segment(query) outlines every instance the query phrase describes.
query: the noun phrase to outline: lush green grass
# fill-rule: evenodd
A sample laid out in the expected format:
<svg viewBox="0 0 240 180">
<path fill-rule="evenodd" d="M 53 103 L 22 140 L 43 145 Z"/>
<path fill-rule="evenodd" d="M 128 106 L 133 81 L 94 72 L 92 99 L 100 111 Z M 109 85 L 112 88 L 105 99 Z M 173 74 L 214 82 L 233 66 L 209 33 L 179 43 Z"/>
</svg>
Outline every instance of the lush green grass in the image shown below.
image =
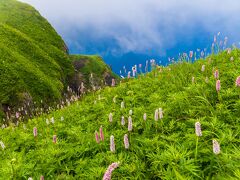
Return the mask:
<svg viewBox="0 0 240 180">
<path fill-rule="evenodd" d="M 229 54 L 224 52 L 216 56 L 209 57 L 205 60 L 200 60 L 192 64 L 184 62 L 175 64 L 162 68 L 162 72 L 155 70 L 148 74 L 121 84 L 114 88 L 108 87 L 102 90 L 85 95 L 81 101 L 61 110 L 55 111 L 50 114 L 29 121 L 24 130 L 22 122 L 18 127 L 11 126 L 0 131 L 0 139 L 7 147 L 0 154 L 0 173 L 3 180 L 11 177 L 15 179 L 26 179 L 31 176 L 37 179 L 42 175 L 49 179 L 101 179 L 106 169 L 111 163 L 119 161 L 120 165 L 113 173 L 113 179 L 240 179 L 240 173 L 240 117 L 240 88 L 235 87 L 235 80 L 240 74 L 240 50 L 235 50 Z M 95 140 L 94 133 L 101 125 L 104 129 L 105 141 L 97 144 Z M 133 109 L 133 131 L 128 133 L 127 122 L 129 109 Z M 165 113 L 163 119 L 158 121 L 154 121 L 154 110 L 161 107 Z M 220 143 L 221 153 L 217 155 L 212 152 L 212 139 L 216 139 Z M 109 136 L 114 134 L 117 152 L 113 153 L 109 151 Z M 219 69 L 219 76 L 221 83 L 221 90 L 217 94 L 216 87 L 216 80 L 213 75 L 215 69 Z M 194 125 L 198 120 L 202 127 L 202 136 L 198 138 L 197 152 L 196 147 L 197 138 Z M 130 150 L 125 150 L 123 142 L 124 134 L 128 134 L 130 138 Z M 33 126 L 38 128 L 38 138 L 33 138 Z M 50 118 L 55 117 L 55 123 L 46 124 L 46 118 Z M 125 117 L 126 124 L 123 128 L 120 123 L 121 116 Z M 109 113 L 113 113 L 113 123 L 109 122 L 108 117 Z M 52 137 L 56 134 L 58 139 L 56 145 L 52 141 Z M 147 121 L 143 121 L 143 113 L 147 113 Z M 120 109 L 122 100 L 125 104 L 125 109 Z M 201 71 L 202 64 L 205 64 L 205 72 Z M 234 57 L 234 61 L 230 61 L 230 57 Z M 192 77 L 196 78 L 192 84 Z M 208 76 L 208 82 L 204 81 Z M 64 120 L 59 119 L 63 116 Z"/>
<path fill-rule="evenodd" d="M 15 0 L 1 0 L 0 3 L 0 88 L 0 122 L 2 121 L 3 117 L 6 118 L 3 112 L 3 108 L 11 107 L 12 114 L 15 114 L 18 108 L 24 107 L 35 102 L 39 106 L 42 99 L 45 107 L 59 101 L 69 85 L 73 84 L 72 80 L 75 75 L 72 61 L 69 56 L 67 48 L 64 42 L 51 26 L 33 7 Z M 84 74 L 91 72 L 95 73 L 99 78 L 101 73 L 105 73 L 110 71 L 106 64 L 98 57 L 94 56 L 89 56 L 87 66 L 80 70 Z M 87 81 L 88 79 L 87 75 L 83 77 L 83 81 Z M 74 56 L 79 58 L 83 56 Z"/>
<path fill-rule="evenodd" d="M 28 94 L 32 97 L 34 101 L 40 102 L 41 98 L 44 102 L 49 103 L 61 98 L 62 92 L 67 83 L 68 76 L 71 76 L 73 72 L 73 67 L 64 48 L 65 46 L 63 41 L 51 26 L 35 9 L 28 5 L 14 0 L 0 0 L 0 48 L 1 53 L 0 60 L 0 105 L 8 105 L 11 107 L 18 105 L 18 107 L 24 105 L 20 103 L 25 100 L 23 94 Z"/>
<path fill-rule="evenodd" d="M 91 75 L 93 76 L 95 85 L 104 85 L 104 81 L 110 84 L 112 78 L 119 79 L 119 77 L 115 74 L 114 74 L 110 68 L 103 60 L 100 56 L 94 55 L 70 55 L 70 58 L 73 63 L 76 72 L 77 71 L 79 73 L 83 80 L 82 80 L 85 84 L 85 86 L 88 86 L 92 84 Z"/>
</svg>

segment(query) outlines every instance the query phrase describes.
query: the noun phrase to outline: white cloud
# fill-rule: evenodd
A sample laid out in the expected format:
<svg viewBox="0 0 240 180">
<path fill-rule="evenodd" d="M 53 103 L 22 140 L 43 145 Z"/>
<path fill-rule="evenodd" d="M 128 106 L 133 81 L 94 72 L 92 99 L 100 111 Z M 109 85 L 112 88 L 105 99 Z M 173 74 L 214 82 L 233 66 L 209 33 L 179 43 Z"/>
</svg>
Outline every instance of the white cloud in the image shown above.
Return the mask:
<svg viewBox="0 0 240 180">
<path fill-rule="evenodd" d="M 117 43 L 117 47 L 113 48 L 112 51 L 128 52 L 130 51 L 143 53 L 152 49 L 158 49 L 160 53 L 164 53 L 166 49 L 173 46 L 175 42 L 177 31 L 186 32 L 194 27 L 198 24 L 211 33 L 215 33 L 222 30 L 220 27 L 232 35 L 237 35 L 238 31 L 234 28 L 239 26 L 240 19 L 238 15 L 240 11 L 240 0 L 20 0 L 30 4 L 39 10 L 41 14 L 47 18 L 50 22 L 64 38 L 67 42 L 75 44 L 80 44 L 75 42 L 80 32 L 88 31 L 87 35 L 94 39 L 103 39 L 106 37 L 113 39 Z M 82 49 L 84 47 L 77 45 Z"/>
</svg>

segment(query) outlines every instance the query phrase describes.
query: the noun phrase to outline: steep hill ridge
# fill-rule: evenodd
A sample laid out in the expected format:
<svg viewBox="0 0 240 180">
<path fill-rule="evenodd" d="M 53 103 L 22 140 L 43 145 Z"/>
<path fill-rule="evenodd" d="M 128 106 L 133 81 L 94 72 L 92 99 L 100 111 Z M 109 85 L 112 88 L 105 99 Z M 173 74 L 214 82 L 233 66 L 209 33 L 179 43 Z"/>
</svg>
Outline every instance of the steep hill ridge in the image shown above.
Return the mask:
<svg viewBox="0 0 240 180">
<path fill-rule="evenodd" d="M 42 101 L 46 107 L 60 101 L 68 85 L 75 84 L 71 81 L 75 75 L 74 67 L 68 53 L 68 49 L 61 37 L 56 32 L 48 22 L 32 7 L 24 3 L 19 2 L 15 0 L 1 0 L 0 3 L 0 88 L 0 119 L 5 116 L 3 111 L 8 111 L 12 112 L 12 115 L 20 108 L 28 109 L 25 107 L 29 105 L 40 106 Z M 110 74 L 113 74 L 110 69 L 106 66 L 110 72 Z M 99 64 L 97 60 L 95 64 Z M 94 69 L 90 70 L 94 73 Z M 87 81 L 84 78 L 83 81 Z M 22 112 L 23 115 L 26 112 Z"/>
</svg>

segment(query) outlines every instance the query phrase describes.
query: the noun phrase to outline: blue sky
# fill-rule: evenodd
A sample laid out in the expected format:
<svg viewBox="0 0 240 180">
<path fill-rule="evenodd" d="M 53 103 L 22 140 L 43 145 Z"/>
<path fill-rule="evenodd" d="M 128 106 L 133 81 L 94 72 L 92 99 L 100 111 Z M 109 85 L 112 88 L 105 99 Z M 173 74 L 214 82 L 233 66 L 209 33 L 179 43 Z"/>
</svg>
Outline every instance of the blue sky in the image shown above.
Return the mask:
<svg viewBox="0 0 240 180">
<path fill-rule="evenodd" d="M 220 38 L 229 37 L 229 43 L 235 42 L 239 46 L 240 36 L 240 0 L 134 0 L 20 0 L 30 4 L 36 8 L 53 26 L 63 38 L 70 49 L 70 53 L 87 54 L 100 54 L 116 73 L 124 64 L 128 67 L 135 64 L 143 63 L 148 59 L 154 58 L 158 61 L 166 62 L 168 57 L 173 57 L 177 56 L 179 52 L 187 52 L 198 48 L 202 49 L 211 45 L 215 33 L 221 32 Z"/>
</svg>

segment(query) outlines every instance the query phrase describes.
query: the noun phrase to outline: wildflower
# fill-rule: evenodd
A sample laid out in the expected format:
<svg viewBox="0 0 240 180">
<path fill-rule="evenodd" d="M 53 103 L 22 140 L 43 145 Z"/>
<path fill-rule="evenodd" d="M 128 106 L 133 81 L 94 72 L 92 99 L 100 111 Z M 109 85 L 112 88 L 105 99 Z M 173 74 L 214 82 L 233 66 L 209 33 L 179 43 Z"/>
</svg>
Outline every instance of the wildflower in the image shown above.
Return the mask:
<svg viewBox="0 0 240 180">
<path fill-rule="evenodd" d="M 132 76 L 135 77 L 136 76 L 136 72 L 134 68 L 132 70 Z"/>
<path fill-rule="evenodd" d="M 155 121 L 158 121 L 158 117 L 159 113 L 157 108 L 155 111 L 155 113 L 154 117 Z"/>
<path fill-rule="evenodd" d="M 53 143 L 55 143 L 56 145 L 57 140 L 57 136 L 55 135 L 53 135 Z"/>
<path fill-rule="evenodd" d="M 20 117 L 20 113 L 18 112 L 16 112 L 16 118 L 18 119 Z"/>
<path fill-rule="evenodd" d="M 114 78 L 113 80 L 112 78 L 112 82 L 111 86 L 114 87 L 116 83 Z"/>
<path fill-rule="evenodd" d="M 125 149 L 128 149 L 129 148 L 129 144 L 128 135 L 126 133 L 124 136 L 124 141 Z"/>
<path fill-rule="evenodd" d="M 3 150 L 5 149 L 5 146 L 3 142 L 1 141 L 0 140 L 0 145 Z"/>
<path fill-rule="evenodd" d="M 227 54 L 230 54 L 231 53 L 231 49 L 229 47 L 227 50 Z"/>
<path fill-rule="evenodd" d="M 195 83 L 195 77 L 192 77 L 192 83 Z"/>
<path fill-rule="evenodd" d="M 213 146 L 213 151 L 215 155 L 216 153 L 216 155 L 220 153 L 220 146 L 218 142 L 216 141 L 218 140 L 212 140 Z"/>
<path fill-rule="evenodd" d="M 100 134 L 100 137 L 101 141 L 104 141 L 104 137 L 102 125 L 99 130 Z"/>
<path fill-rule="evenodd" d="M 205 70 L 205 65 L 202 65 L 201 71 L 204 72 Z"/>
<path fill-rule="evenodd" d="M 147 119 L 147 114 L 145 112 L 143 116 L 144 121 L 148 120 Z"/>
<path fill-rule="evenodd" d="M 129 71 L 128 74 L 128 79 L 131 78 L 131 71 Z"/>
<path fill-rule="evenodd" d="M 121 108 L 122 110 L 125 106 L 124 107 L 124 102 L 122 100 L 121 104 Z"/>
<path fill-rule="evenodd" d="M 236 80 L 236 86 L 239 87 L 240 87 L 240 76 L 238 76 Z"/>
<path fill-rule="evenodd" d="M 132 124 L 132 119 L 129 115 L 128 122 L 128 131 L 132 131 L 132 127 L 133 129 Z"/>
<path fill-rule="evenodd" d="M 51 122 L 53 125 L 55 121 L 53 116 L 50 121 L 51 121 Z"/>
<path fill-rule="evenodd" d="M 49 125 L 49 121 L 50 120 L 46 119 L 46 124 Z"/>
<path fill-rule="evenodd" d="M 37 127 L 34 127 L 33 129 L 33 133 L 34 137 L 37 137 Z"/>
<path fill-rule="evenodd" d="M 29 177 L 28 180 L 33 180 L 33 178 L 31 177 Z"/>
<path fill-rule="evenodd" d="M 40 180 L 44 180 L 44 176 L 42 175 L 41 174 Z"/>
<path fill-rule="evenodd" d="M 206 77 L 205 80 L 206 83 L 210 82 L 209 81 L 208 77 Z"/>
<path fill-rule="evenodd" d="M 215 80 L 216 79 L 220 78 L 219 77 L 219 71 L 217 69 L 214 73 Z"/>
<path fill-rule="evenodd" d="M 113 102 L 116 103 L 116 96 L 113 97 Z"/>
<path fill-rule="evenodd" d="M 200 122 L 196 122 L 195 125 L 195 132 L 197 136 L 202 136 L 201 126 Z"/>
<path fill-rule="evenodd" d="M 163 117 L 163 112 L 162 108 L 159 108 L 159 119 L 162 119 Z"/>
<path fill-rule="evenodd" d="M 109 115 L 109 122 L 112 122 L 113 120 L 113 114 L 111 112 Z"/>
<path fill-rule="evenodd" d="M 99 136 L 97 131 L 95 131 L 95 139 L 98 144 L 100 141 Z"/>
<path fill-rule="evenodd" d="M 215 34 L 214 37 L 214 43 L 216 43 L 217 39 Z"/>
<path fill-rule="evenodd" d="M 233 61 L 235 59 L 232 57 L 231 56 L 230 61 Z"/>
<path fill-rule="evenodd" d="M 114 136 L 112 134 L 110 137 L 110 150 L 111 152 L 115 152 L 115 147 Z"/>
<path fill-rule="evenodd" d="M 132 115 L 133 113 L 133 111 L 131 110 L 129 110 L 129 115 Z"/>
<path fill-rule="evenodd" d="M 62 115 L 60 120 L 63 121 L 64 121 L 64 117 Z"/>
<path fill-rule="evenodd" d="M 189 53 L 189 57 L 192 58 L 193 56 L 193 51 L 190 51 Z"/>
<path fill-rule="evenodd" d="M 121 118 L 121 125 L 124 126 L 125 124 L 125 120 L 123 115 Z"/>
<path fill-rule="evenodd" d="M 219 92 L 221 87 L 220 82 L 220 80 L 217 80 L 216 83 L 216 91 Z"/>
<path fill-rule="evenodd" d="M 103 177 L 103 180 L 111 180 L 111 176 L 113 171 L 118 167 L 120 163 L 118 162 L 114 162 L 116 163 L 112 163 L 107 169 Z"/>
</svg>

